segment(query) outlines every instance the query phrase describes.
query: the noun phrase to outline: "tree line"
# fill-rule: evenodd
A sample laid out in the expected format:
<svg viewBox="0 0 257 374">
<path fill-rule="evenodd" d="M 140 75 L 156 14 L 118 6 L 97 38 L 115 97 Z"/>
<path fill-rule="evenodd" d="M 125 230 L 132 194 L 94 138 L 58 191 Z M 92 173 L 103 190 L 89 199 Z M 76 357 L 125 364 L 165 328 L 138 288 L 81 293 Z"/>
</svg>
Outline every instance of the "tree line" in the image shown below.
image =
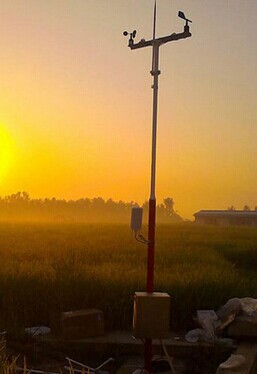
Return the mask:
<svg viewBox="0 0 257 374">
<path fill-rule="evenodd" d="M 0 221 L 18 221 L 57 222 L 81 222 L 94 223 L 98 222 L 107 223 L 128 223 L 130 220 L 131 208 L 139 205 L 135 202 L 115 201 L 111 199 L 105 200 L 99 196 L 92 199 L 86 198 L 82 198 L 75 200 L 69 200 L 53 198 L 36 199 L 31 197 L 27 192 L 17 192 L 17 193 L 2 197 L 0 197 Z M 184 221 L 174 209 L 174 202 L 172 198 L 166 197 L 162 203 L 158 204 L 156 210 L 157 222 L 162 223 L 174 223 Z M 144 221 L 147 222 L 148 212 L 148 202 L 143 203 L 144 213 Z"/>
</svg>

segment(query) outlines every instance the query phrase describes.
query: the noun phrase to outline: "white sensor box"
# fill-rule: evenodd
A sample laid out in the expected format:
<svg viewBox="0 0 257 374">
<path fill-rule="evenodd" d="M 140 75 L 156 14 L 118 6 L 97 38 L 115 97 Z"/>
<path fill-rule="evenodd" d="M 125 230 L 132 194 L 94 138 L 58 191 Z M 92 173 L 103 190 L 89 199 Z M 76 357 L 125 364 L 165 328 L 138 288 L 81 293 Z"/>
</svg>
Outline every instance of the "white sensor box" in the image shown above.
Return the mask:
<svg viewBox="0 0 257 374">
<path fill-rule="evenodd" d="M 137 232 L 141 231 L 142 225 L 143 212 L 143 208 L 137 207 L 133 207 L 131 211 L 131 230 L 135 231 L 133 232 Z"/>
</svg>

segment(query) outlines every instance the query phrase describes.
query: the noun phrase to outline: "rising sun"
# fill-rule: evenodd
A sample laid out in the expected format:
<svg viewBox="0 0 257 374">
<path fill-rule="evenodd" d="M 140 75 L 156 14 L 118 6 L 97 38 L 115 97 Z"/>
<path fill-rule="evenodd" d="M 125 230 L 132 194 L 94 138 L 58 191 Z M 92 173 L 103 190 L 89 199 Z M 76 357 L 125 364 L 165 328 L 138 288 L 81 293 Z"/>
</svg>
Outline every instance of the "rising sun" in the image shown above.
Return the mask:
<svg viewBox="0 0 257 374">
<path fill-rule="evenodd" d="M 12 137 L 11 136 L 3 125 L 0 124 L 0 184 L 2 183 L 11 166 L 13 160 L 14 152 Z"/>
</svg>

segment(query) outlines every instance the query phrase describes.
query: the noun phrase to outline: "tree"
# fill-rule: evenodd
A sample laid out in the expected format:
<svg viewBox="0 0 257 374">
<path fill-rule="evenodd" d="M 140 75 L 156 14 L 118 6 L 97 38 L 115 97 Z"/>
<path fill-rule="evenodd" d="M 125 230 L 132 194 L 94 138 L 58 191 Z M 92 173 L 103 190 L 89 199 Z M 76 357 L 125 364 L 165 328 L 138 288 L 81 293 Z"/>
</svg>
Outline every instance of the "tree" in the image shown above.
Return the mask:
<svg viewBox="0 0 257 374">
<path fill-rule="evenodd" d="M 226 209 L 229 211 L 234 211 L 237 209 L 233 206 L 234 205 L 230 206 Z"/>
<path fill-rule="evenodd" d="M 250 207 L 247 205 L 245 205 L 243 209 L 245 211 L 250 211 Z"/>
<path fill-rule="evenodd" d="M 174 212 L 174 202 L 173 198 L 167 197 L 168 198 L 164 198 L 163 201 L 164 206 L 168 213 L 171 214 Z"/>
</svg>

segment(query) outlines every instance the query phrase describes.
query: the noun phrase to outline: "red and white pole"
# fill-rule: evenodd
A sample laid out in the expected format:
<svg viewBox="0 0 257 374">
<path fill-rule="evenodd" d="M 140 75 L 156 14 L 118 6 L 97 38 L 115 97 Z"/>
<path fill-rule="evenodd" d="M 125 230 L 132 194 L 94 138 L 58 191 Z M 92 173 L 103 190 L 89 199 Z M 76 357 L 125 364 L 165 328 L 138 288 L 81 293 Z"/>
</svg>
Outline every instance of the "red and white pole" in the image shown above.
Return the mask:
<svg viewBox="0 0 257 374">
<path fill-rule="evenodd" d="M 159 50 L 160 46 L 171 41 L 175 41 L 191 37 L 189 30 L 188 22 L 192 22 L 186 18 L 183 12 L 179 12 L 178 16 L 186 21 L 186 24 L 182 33 L 173 33 L 167 36 L 155 39 L 156 23 L 156 0 L 154 0 L 154 12 L 153 35 L 153 40 L 146 40 L 142 39 L 138 43 L 134 43 L 134 39 L 136 35 L 136 29 L 131 34 L 126 31 L 122 34 L 125 36 L 130 35 L 128 46 L 133 50 L 150 46 L 152 47 L 152 67 L 151 74 L 153 77 L 153 108 L 152 131 L 152 151 L 151 174 L 151 186 L 149 204 L 148 233 L 147 273 L 147 288 L 146 286 L 147 293 L 154 293 L 154 263 L 155 241 L 156 202 L 155 190 L 156 170 L 156 153 L 157 131 L 157 118 L 158 96 L 158 78 L 160 74 L 159 65 Z M 145 370 L 151 374 L 152 348 L 152 339 L 145 339 Z"/>
<path fill-rule="evenodd" d="M 147 265 L 147 293 L 154 293 L 154 263 L 155 241 L 155 233 L 156 211 L 155 181 L 156 179 L 156 154 L 157 132 L 157 118 L 158 96 L 158 76 L 160 75 L 159 66 L 159 45 L 154 43 L 153 46 L 153 54 L 152 69 L 151 74 L 154 78 L 153 85 L 152 84 L 153 92 L 153 108 L 152 131 L 152 149 L 151 172 L 151 184 L 149 204 L 148 229 L 148 242 Z M 145 369 L 151 374 L 152 348 L 152 339 L 146 339 L 145 344 Z"/>
</svg>

